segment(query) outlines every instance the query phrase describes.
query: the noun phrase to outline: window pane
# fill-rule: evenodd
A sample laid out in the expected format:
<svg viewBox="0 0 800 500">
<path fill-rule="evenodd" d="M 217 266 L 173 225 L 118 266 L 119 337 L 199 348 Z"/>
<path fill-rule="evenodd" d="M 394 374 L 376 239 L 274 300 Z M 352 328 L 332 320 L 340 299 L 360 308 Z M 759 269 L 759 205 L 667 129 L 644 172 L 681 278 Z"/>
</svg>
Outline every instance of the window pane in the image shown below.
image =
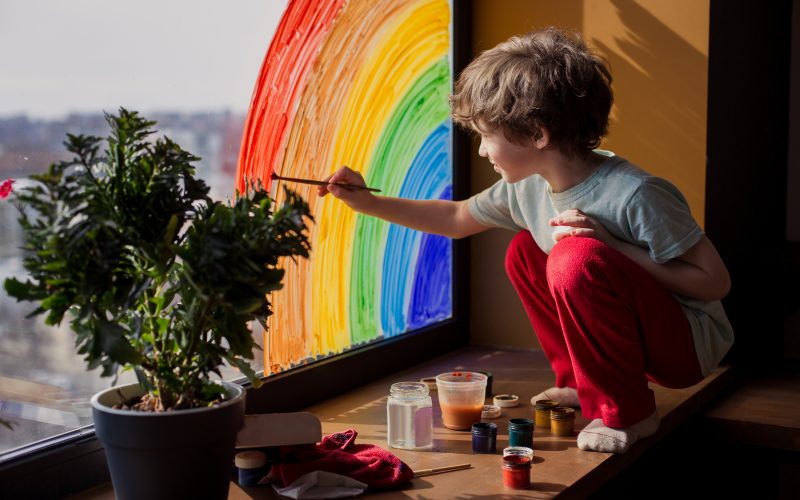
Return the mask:
<svg viewBox="0 0 800 500">
<path fill-rule="evenodd" d="M 100 0 L 30 2 L 15 0 L 0 5 L 2 46 L 18 46 L 0 80 L 0 123 L 0 179 L 18 178 L 17 189 L 30 182 L 25 178 L 61 158 L 65 132 L 105 136 L 107 131 L 101 111 L 115 112 L 120 105 L 140 112 L 185 149 L 204 158 L 196 167 L 218 200 L 231 196 L 235 185 L 242 189 L 245 177 L 258 178 L 280 198 L 280 186 L 271 185 L 270 173 L 320 180 L 345 163 L 364 173 L 367 184 L 381 189 L 384 195 L 424 199 L 452 199 L 452 130 L 447 99 L 452 87 L 451 1 L 443 0 L 324 0 L 304 2 L 249 0 L 228 4 L 212 1 L 140 1 L 136 5 Z M 274 311 L 268 336 L 255 326 L 254 335 L 265 351 L 256 355 L 256 368 L 271 374 L 449 320 L 453 316 L 452 242 L 358 215 L 331 198 L 319 199 L 314 188 L 292 184 L 309 202 L 315 221 L 312 231 L 312 259 L 286 263 L 285 287 L 272 297 Z M 0 451 L 90 424 L 89 396 L 110 383 L 84 371 L 68 328 L 54 329 L 23 317 L 34 305 L 16 303 L 3 294 L 0 321 L 0 415 L 17 423 L 15 432 L 2 432 Z M 20 234 L 10 203 L 0 203 L 0 223 L 4 236 L 0 251 L 0 277 L 24 276 L 18 252 Z M 225 378 L 239 377 L 236 370 L 226 369 Z"/>
<path fill-rule="evenodd" d="M 285 5 L 285 1 L 240 0 L 232 3 L 186 0 L 165 2 L 144 0 L 134 4 L 101 0 L 58 1 L 4 0 L 0 6 L 0 46 L 15 50 L 4 50 L 0 93 L 0 180 L 16 179 L 15 189 L 31 184 L 27 176 L 44 171 L 51 162 L 67 158 L 63 143 L 66 132 L 107 136 L 108 130 L 102 112 L 115 113 L 120 105 L 139 111 L 147 118 L 158 122 L 156 129 L 203 159 L 197 164 L 198 174 L 211 186 L 214 199 L 232 197 L 243 123 L 264 49 Z M 42 318 L 25 318 L 36 305 L 11 299 L 4 291 L 0 292 L 0 417 L 15 424 L 13 430 L 0 426 L 0 461 L 3 452 L 91 424 L 90 396 L 111 385 L 112 379 L 99 377 L 99 369 L 89 373 L 74 347 L 74 336 L 65 321 L 60 328 L 44 326 Z M 0 282 L 9 277 L 25 278 L 19 250 L 21 237 L 16 208 L 7 200 L 0 200 Z M 239 378 L 237 370 L 227 369 L 225 378 Z M 263 367 L 263 353 L 255 356 L 258 371 Z M 128 372 L 119 381 L 136 380 Z M 256 331 L 259 345 L 263 333 Z"/>
<path fill-rule="evenodd" d="M 271 44 L 257 82 L 244 132 L 238 184 L 243 187 L 245 177 L 255 177 L 270 186 L 273 172 L 285 177 L 322 179 L 346 164 L 362 174 L 367 185 L 382 190 L 381 195 L 420 199 L 452 199 L 452 127 L 447 99 L 452 87 L 451 4 L 446 0 L 363 0 L 344 2 L 332 0 L 290 4 Z M 452 315 L 452 240 L 439 236 L 427 235 L 355 213 L 333 197 L 317 197 L 315 188 L 277 180 L 279 196 L 283 184 L 307 196 L 314 219 L 311 259 L 287 264 L 286 287 L 272 295 L 274 310 L 265 344 L 267 372 L 274 373 L 451 319 Z M 326 9 L 307 8 L 308 3 Z"/>
</svg>

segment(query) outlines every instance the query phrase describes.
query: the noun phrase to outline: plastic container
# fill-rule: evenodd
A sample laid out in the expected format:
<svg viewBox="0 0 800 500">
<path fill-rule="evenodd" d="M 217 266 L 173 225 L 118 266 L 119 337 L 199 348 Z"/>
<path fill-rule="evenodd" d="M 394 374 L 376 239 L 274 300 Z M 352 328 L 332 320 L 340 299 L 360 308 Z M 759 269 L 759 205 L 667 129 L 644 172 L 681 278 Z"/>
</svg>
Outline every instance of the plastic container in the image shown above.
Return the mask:
<svg viewBox="0 0 800 500">
<path fill-rule="evenodd" d="M 519 418 L 509 419 L 508 425 L 509 443 L 510 447 L 522 447 L 533 448 L 533 439 L 534 423 L 532 419 Z"/>
<path fill-rule="evenodd" d="M 514 489 L 528 489 L 531 485 L 531 472 L 533 452 L 532 448 L 522 447 L 510 447 L 504 449 L 502 462 L 503 480 L 505 486 Z"/>
<path fill-rule="evenodd" d="M 496 424 L 479 422 L 472 425 L 472 451 L 475 453 L 491 454 L 496 452 L 496 442 L 497 428 Z"/>
<path fill-rule="evenodd" d="M 473 424 L 481 421 L 481 414 L 485 400 L 486 375 L 475 372 L 449 372 L 438 375 L 436 379 L 439 402 L 441 408 L 444 426 L 450 429 L 459 430 L 470 430 Z"/>
<path fill-rule="evenodd" d="M 556 407 L 550 410 L 550 424 L 553 435 L 560 436 L 570 436 L 574 434 L 575 409 L 568 407 Z"/>
<path fill-rule="evenodd" d="M 487 376 L 487 381 L 485 391 L 485 398 L 491 398 L 493 395 L 493 376 L 491 372 L 487 371 L 481 371 L 481 373 Z"/>
<path fill-rule="evenodd" d="M 537 400 L 535 403 L 535 427 L 542 429 L 549 429 L 551 424 L 550 419 L 550 410 L 560 404 L 556 401 L 550 400 Z"/>
<path fill-rule="evenodd" d="M 432 402 L 427 384 L 420 382 L 401 382 L 393 384 L 390 388 L 390 395 L 387 401 L 387 442 L 389 447 L 403 449 L 430 449 L 432 445 Z"/>
</svg>

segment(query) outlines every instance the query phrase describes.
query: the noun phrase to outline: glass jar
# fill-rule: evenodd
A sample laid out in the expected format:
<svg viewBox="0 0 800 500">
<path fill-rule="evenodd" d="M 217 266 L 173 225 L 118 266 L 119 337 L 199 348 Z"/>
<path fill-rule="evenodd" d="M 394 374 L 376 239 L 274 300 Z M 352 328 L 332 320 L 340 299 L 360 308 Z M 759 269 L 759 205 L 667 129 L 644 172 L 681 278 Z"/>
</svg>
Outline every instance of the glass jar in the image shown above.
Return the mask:
<svg viewBox="0 0 800 500">
<path fill-rule="evenodd" d="M 432 402 L 427 384 L 419 382 L 399 382 L 392 385 L 390 389 L 390 395 L 387 401 L 387 438 L 388 446 L 401 449 L 430 449 L 432 445 Z"/>
</svg>

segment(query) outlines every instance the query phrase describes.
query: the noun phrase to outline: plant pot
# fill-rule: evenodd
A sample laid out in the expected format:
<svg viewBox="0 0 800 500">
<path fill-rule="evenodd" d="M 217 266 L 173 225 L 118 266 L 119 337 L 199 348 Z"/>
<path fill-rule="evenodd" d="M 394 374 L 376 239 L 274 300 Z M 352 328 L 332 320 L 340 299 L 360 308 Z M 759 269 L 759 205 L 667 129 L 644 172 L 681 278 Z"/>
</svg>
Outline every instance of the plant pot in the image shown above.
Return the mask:
<svg viewBox="0 0 800 500">
<path fill-rule="evenodd" d="M 227 498 L 231 475 L 236 437 L 243 425 L 246 393 L 240 386 L 223 381 L 226 391 L 226 401 L 216 406 L 156 413 L 111 409 L 114 404 L 143 394 L 143 390 L 136 384 L 111 388 L 95 395 L 91 401 L 96 436 L 104 446 L 116 498 L 123 499 Z"/>
</svg>

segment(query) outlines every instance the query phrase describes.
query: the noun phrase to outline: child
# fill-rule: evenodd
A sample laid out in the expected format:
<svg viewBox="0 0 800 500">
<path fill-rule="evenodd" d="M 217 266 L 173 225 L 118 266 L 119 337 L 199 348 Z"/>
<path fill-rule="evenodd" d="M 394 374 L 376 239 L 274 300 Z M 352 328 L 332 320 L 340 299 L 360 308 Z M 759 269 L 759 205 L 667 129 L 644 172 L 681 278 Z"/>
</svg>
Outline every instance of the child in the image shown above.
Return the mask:
<svg viewBox="0 0 800 500">
<path fill-rule="evenodd" d="M 638 439 L 653 434 L 660 424 L 648 380 L 666 387 L 683 388 L 698 383 L 715 368 L 732 343 L 734 334 L 719 301 L 729 292 L 730 279 L 723 261 L 692 217 L 684 197 L 671 183 L 648 174 L 618 155 L 594 150 L 606 133 L 612 101 L 611 76 L 604 62 L 589 50 L 580 36 L 551 28 L 508 40 L 478 56 L 460 75 L 451 101 L 454 121 L 480 135 L 479 155 L 486 157 L 503 180 L 465 201 L 397 199 L 331 185 L 319 188 L 320 196 L 330 193 L 357 211 L 422 231 L 460 238 L 495 227 L 518 231 L 507 252 L 506 269 L 556 376 L 556 385 L 532 399 L 555 399 L 563 405 L 578 406 L 591 422 L 577 435 L 580 449 L 623 453 Z M 327 179 L 331 182 L 365 183 L 359 174 L 344 166 Z"/>
</svg>

